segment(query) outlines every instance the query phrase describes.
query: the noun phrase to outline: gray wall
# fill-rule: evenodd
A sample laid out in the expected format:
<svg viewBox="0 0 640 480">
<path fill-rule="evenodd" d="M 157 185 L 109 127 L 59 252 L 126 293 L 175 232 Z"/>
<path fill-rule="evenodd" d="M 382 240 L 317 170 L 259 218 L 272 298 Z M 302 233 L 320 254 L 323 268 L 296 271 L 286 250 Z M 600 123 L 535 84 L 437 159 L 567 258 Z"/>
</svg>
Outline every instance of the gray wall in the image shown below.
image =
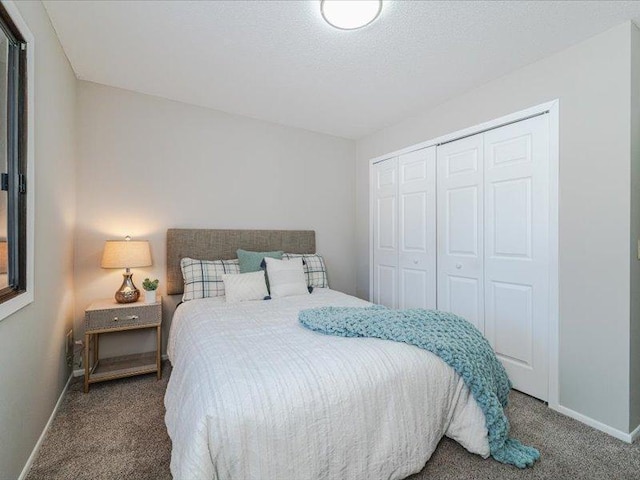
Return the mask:
<svg viewBox="0 0 640 480">
<path fill-rule="evenodd" d="M 368 240 L 369 219 L 368 198 L 368 159 L 557 98 L 560 102 L 559 255 L 560 321 L 560 401 L 562 405 L 622 431 L 629 432 L 630 259 L 629 254 L 630 222 L 630 38 L 634 25 L 626 23 L 545 59 L 514 72 L 434 108 L 363 139 L 357 143 L 356 206 L 357 229 L 356 250 L 358 255 L 357 294 L 367 298 L 369 265 Z"/>
<path fill-rule="evenodd" d="M 76 326 L 80 329 L 84 309 L 94 299 L 111 297 L 122 281 L 121 270 L 102 270 L 99 265 L 104 241 L 130 234 L 137 238 L 150 240 L 154 265 L 150 268 L 134 270 L 134 280 L 139 288 L 144 277 L 151 275 L 160 279 L 160 291 L 165 291 L 165 234 L 168 227 L 314 229 L 317 233 L 317 251 L 325 255 L 332 288 L 355 294 L 355 162 L 355 141 L 287 127 L 88 82 L 79 82 L 78 111 L 79 144 L 78 199 L 75 269 L 77 288 Z M 101 353 L 108 355 L 153 349 L 153 337 L 142 332 L 138 335 L 105 337 Z M 165 318 L 164 340 L 166 344 L 169 321 Z"/>
<path fill-rule="evenodd" d="M 35 302 L 0 322 L 0 478 L 13 479 L 18 477 L 49 417 L 69 375 L 64 356 L 65 334 L 72 324 L 73 306 L 73 228 L 75 213 L 75 115 L 76 81 L 41 2 L 15 2 L 35 37 L 35 186 L 35 271 Z"/>
</svg>

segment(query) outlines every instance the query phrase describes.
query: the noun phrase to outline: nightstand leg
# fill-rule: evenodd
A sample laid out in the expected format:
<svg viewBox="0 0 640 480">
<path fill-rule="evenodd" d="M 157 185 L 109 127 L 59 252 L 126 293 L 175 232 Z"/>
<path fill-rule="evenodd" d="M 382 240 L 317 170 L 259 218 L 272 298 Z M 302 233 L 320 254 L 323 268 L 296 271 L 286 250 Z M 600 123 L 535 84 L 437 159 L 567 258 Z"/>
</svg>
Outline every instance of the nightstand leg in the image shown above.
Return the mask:
<svg viewBox="0 0 640 480">
<path fill-rule="evenodd" d="M 157 330 L 157 350 L 156 354 L 157 370 L 157 380 L 161 379 L 162 375 L 161 364 L 161 325 L 158 325 Z"/>
<path fill-rule="evenodd" d="M 93 365 L 96 365 L 99 359 L 99 338 L 100 334 L 97 333 L 92 335 L 94 344 L 93 347 L 94 347 L 93 360 Z"/>
<path fill-rule="evenodd" d="M 89 334 L 85 334 L 84 351 L 84 393 L 88 393 L 89 387 L 89 374 L 90 370 L 89 361 L 89 351 L 90 347 L 91 335 Z"/>
</svg>

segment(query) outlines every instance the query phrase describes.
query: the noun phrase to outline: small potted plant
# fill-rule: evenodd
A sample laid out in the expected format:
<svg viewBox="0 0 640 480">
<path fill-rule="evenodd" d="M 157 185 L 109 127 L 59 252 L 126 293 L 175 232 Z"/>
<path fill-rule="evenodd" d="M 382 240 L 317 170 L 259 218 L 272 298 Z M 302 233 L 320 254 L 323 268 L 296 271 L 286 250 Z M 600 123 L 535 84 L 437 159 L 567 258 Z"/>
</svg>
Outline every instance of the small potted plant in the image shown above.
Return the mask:
<svg viewBox="0 0 640 480">
<path fill-rule="evenodd" d="M 156 291 L 158 287 L 159 283 L 158 278 L 152 281 L 148 278 L 145 278 L 142 285 L 145 292 L 145 304 L 151 304 L 156 303 L 157 299 L 156 298 Z"/>
</svg>

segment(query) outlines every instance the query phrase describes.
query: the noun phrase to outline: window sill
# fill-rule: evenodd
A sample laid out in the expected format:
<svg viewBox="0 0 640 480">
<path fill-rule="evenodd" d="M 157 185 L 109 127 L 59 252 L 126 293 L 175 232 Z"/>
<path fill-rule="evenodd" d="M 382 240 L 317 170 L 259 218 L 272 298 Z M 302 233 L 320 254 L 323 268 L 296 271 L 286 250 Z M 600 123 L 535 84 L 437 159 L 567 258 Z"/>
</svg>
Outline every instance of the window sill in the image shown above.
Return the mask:
<svg viewBox="0 0 640 480">
<path fill-rule="evenodd" d="M 0 304 L 0 321 L 1 321 L 17 312 L 19 310 L 30 304 L 34 301 L 34 296 L 32 291 L 24 291 L 16 294 L 11 298 Z"/>
</svg>

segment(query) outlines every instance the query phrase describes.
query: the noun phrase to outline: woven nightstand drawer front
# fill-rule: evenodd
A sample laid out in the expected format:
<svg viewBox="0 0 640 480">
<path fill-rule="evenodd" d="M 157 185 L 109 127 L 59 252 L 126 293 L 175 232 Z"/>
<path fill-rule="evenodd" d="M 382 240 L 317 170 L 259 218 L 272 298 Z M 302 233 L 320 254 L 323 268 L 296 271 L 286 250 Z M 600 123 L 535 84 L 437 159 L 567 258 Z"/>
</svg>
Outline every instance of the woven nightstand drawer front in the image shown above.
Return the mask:
<svg viewBox="0 0 640 480">
<path fill-rule="evenodd" d="M 85 330 L 99 330 L 124 327 L 146 325 L 155 325 L 161 322 L 161 306 L 158 304 L 154 305 L 133 307 L 126 307 L 115 309 L 95 310 L 87 311 L 85 317 Z"/>
</svg>

